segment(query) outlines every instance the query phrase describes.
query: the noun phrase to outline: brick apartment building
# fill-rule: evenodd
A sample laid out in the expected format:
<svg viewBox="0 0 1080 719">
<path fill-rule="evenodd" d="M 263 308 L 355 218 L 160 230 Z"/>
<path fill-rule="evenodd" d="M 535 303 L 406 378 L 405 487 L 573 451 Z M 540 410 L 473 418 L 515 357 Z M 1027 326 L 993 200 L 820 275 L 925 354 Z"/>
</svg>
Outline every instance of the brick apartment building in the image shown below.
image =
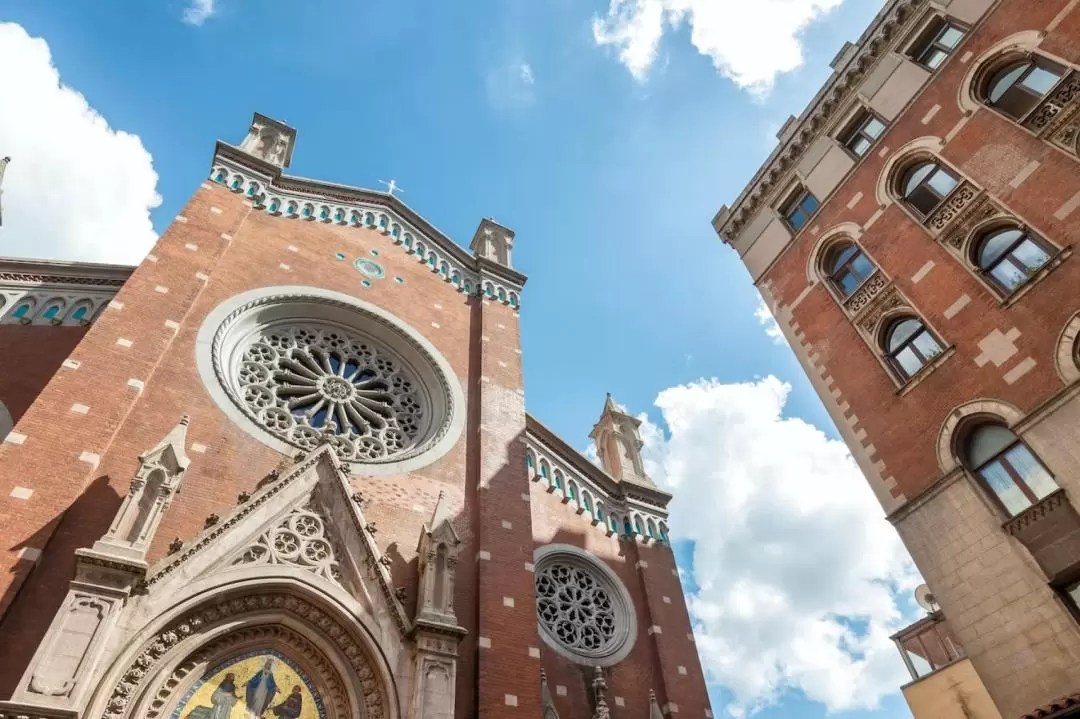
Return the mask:
<svg viewBox="0 0 1080 719">
<path fill-rule="evenodd" d="M 895 637 L 914 680 L 903 689 L 916 716 L 1005 717 L 1069 715 L 1080 691 L 1080 369 L 1080 265 L 1073 255 L 1080 233 L 1080 4 L 1073 0 L 890 0 L 858 41 L 845 45 L 832 64 L 834 73 L 803 113 L 781 128 L 779 145 L 736 200 L 714 217 L 715 231 L 738 253 L 926 581 L 936 604 L 927 618 Z"/>
<path fill-rule="evenodd" d="M 210 174 L 139 267 L 0 260 L 0 605 L 0 697 L 0 719 L 296 717 L 327 719 L 449 719 L 453 717 L 712 717 L 667 529 L 668 501 L 642 470 L 638 424 L 608 399 L 592 434 L 604 469 L 594 465 L 526 412 L 519 333 L 524 277 L 510 264 L 514 232 L 484 219 L 466 251 L 391 194 L 286 176 L 297 132 L 258 114 L 240 146 L 217 143 Z"/>
</svg>

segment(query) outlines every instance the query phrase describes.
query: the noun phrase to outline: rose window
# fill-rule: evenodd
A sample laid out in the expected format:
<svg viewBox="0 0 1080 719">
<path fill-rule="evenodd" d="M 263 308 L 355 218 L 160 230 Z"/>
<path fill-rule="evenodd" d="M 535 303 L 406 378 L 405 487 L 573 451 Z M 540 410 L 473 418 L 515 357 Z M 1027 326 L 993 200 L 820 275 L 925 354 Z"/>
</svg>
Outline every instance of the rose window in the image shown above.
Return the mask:
<svg viewBox="0 0 1080 719">
<path fill-rule="evenodd" d="M 601 663 L 617 654 L 616 661 L 628 650 L 632 624 L 629 598 L 608 569 L 593 564 L 594 559 L 558 553 L 537 561 L 535 587 L 538 619 L 542 635 L 551 644 L 574 659 L 588 663 Z"/>
<path fill-rule="evenodd" d="M 246 413 L 276 436 L 302 449 L 314 449 L 324 437 L 332 443 L 342 460 L 368 462 L 391 458 L 411 449 L 428 423 L 415 378 L 401 359 L 371 340 L 332 325 L 316 323 L 291 323 L 270 327 L 252 336 L 243 350 L 237 375 L 239 400 Z"/>
<path fill-rule="evenodd" d="M 452 367 L 428 339 L 384 309 L 349 295 L 313 287 L 264 287 L 239 294 L 221 303 L 206 317 L 196 339 L 196 361 L 201 378 L 214 401 L 241 429 L 276 451 L 290 456 L 329 444 L 351 472 L 379 475 L 407 472 L 426 465 L 444 455 L 457 441 L 465 424 L 463 391 Z"/>
</svg>

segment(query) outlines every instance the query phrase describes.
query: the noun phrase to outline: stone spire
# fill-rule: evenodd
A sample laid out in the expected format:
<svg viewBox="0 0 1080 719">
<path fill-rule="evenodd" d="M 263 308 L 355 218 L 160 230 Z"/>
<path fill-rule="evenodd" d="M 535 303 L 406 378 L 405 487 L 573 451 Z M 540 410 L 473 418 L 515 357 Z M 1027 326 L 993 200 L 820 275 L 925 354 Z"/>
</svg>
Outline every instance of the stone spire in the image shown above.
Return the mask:
<svg viewBox="0 0 1080 719">
<path fill-rule="evenodd" d="M 107 533 L 93 546 L 93 551 L 137 562 L 143 561 L 162 517 L 179 489 L 190 461 L 185 452 L 186 434 L 189 418 L 185 415 L 155 446 L 140 455 L 138 468 L 131 482 L 130 488 Z"/>
<path fill-rule="evenodd" d="M 431 519 L 422 529 L 417 549 L 419 557 L 419 580 L 415 620 L 420 625 L 446 628 L 454 633 L 459 631 L 454 604 L 456 568 L 461 541 L 452 524 L 449 503 L 444 492 L 440 491 Z"/>
<path fill-rule="evenodd" d="M 641 421 L 625 412 L 608 392 L 601 416 L 589 436 L 594 440 L 601 465 L 606 472 L 617 480 L 651 487 L 655 486 L 645 472 L 641 456 L 643 445 L 639 430 Z"/>
</svg>

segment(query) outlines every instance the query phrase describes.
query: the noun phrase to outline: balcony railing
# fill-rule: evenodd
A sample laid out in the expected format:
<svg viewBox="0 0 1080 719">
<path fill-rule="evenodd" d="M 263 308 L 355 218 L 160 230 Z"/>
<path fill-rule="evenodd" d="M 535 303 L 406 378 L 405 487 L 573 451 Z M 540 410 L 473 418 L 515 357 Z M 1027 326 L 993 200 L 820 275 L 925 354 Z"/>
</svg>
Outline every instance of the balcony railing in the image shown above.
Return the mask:
<svg viewBox="0 0 1080 719">
<path fill-rule="evenodd" d="M 942 613 L 938 611 L 903 630 L 892 637 L 914 681 L 929 675 L 965 657 L 964 650 L 952 634 Z"/>
</svg>

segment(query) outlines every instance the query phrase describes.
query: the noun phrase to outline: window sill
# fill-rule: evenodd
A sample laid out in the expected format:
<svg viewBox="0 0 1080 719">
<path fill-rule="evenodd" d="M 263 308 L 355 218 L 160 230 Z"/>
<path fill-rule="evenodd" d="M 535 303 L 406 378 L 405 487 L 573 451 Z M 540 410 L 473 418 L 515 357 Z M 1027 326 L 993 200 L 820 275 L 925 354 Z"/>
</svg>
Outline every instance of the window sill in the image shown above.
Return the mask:
<svg viewBox="0 0 1080 719">
<path fill-rule="evenodd" d="M 1072 254 L 1072 246 L 1066 246 L 1055 255 L 1041 268 L 1010 294 L 999 301 L 999 306 L 1006 309 L 1014 305 L 1036 285 L 1048 276 L 1069 258 Z"/>
<path fill-rule="evenodd" d="M 956 354 L 956 349 L 955 345 L 950 345 L 939 355 L 921 369 L 917 374 L 910 378 L 896 390 L 897 396 L 905 396 L 910 392 L 950 358 Z"/>
</svg>

